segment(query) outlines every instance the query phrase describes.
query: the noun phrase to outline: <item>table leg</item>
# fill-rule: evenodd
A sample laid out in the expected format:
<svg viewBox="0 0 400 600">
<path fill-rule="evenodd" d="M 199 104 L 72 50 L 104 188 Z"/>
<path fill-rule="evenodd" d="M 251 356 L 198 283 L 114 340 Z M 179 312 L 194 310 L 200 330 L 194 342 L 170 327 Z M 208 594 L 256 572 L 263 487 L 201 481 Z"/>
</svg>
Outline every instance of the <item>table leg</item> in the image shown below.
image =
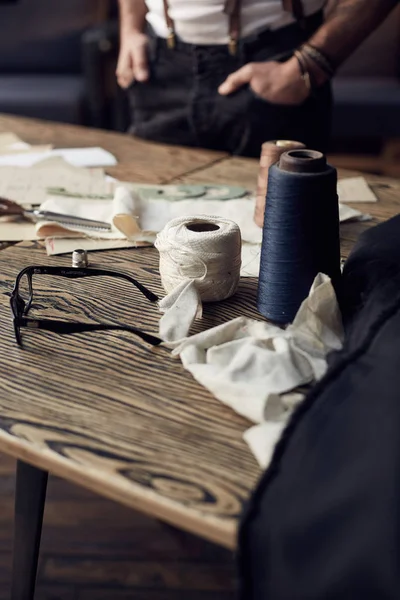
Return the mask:
<svg viewBox="0 0 400 600">
<path fill-rule="evenodd" d="M 21 461 L 17 461 L 15 504 L 13 564 L 11 600 L 33 600 L 34 597 L 39 551 L 44 508 L 45 504 L 48 473 Z"/>
</svg>

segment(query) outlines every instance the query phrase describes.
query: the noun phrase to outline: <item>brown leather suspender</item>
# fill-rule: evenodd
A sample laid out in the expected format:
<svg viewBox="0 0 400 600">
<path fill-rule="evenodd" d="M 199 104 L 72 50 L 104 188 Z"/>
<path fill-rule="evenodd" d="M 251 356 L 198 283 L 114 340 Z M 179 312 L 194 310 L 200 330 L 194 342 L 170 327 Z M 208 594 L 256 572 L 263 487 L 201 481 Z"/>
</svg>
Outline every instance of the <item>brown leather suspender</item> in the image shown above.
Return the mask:
<svg viewBox="0 0 400 600">
<path fill-rule="evenodd" d="M 240 17 L 241 7 L 242 0 L 226 0 L 224 8 L 224 12 L 229 15 L 229 50 L 232 55 L 236 55 L 238 41 L 240 37 L 240 31 L 241 21 Z"/>
<path fill-rule="evenodd" d="M 236 54 L 237 44 L 240 37 L 240 13 L 242 0 L 226 0 L 225 3 L 224 12 L 229 15 L 229 49 L 231 54 Z M 282 0 L 282 5 L 284 10 L 292 13 L 296 20 L 301 21 L 304 17 L 304 13 L 302 0 Z M 168 29 L 168 33 L 167 42 L 169 47 L 172 48 L 175 46 L 175 34 L 174 23 L 169 14 L 169 9 L 168 0 L 163 0 L 165 18 Z"/>
</svg>

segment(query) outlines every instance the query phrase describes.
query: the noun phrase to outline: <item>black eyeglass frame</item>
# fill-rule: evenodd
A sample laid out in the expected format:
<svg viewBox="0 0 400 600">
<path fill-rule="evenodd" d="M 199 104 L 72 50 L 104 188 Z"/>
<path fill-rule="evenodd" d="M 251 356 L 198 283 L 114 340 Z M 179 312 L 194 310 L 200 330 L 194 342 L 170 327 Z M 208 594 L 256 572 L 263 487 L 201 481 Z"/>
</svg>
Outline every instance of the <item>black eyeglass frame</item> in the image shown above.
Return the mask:
<svg viewBox="0 0 400 600">
<path fill-rule="evenodd" d="M 128 331 L 138 336 L 144 341 L 155 346 L 160 344 L 162 340 L 154 335 L 148 334 L 135 327 L 124 325 L 72 322 L 49 319 L 31 319 L 26 316 L 31 308 L 33 297 L 32 277 L 37 274 L 58 276 L 75 279 L 93 276 L 105 276 L 123 279 L 131 283 L 149 300 L 153 303 L 159 301 L 159 297 L 135 279 L 124 273 L 100 269 L 86 268 L 76 268 L 45 266 L 27 266 L 17 276 L 13 290 L 10 296 L 10 304 L 13 316 L 13 322 L 16 341 L 20 347 L 23 347 L 20 329 L 25 328 L 45 330 L 61 334 L 69 334 L 93 331 L 110 331 L 117 330 Z M 20 282 L 26 274 L 28 281 L 29 297 L 27 303 L 21 296 L 19 292 Z"/>
</svg>

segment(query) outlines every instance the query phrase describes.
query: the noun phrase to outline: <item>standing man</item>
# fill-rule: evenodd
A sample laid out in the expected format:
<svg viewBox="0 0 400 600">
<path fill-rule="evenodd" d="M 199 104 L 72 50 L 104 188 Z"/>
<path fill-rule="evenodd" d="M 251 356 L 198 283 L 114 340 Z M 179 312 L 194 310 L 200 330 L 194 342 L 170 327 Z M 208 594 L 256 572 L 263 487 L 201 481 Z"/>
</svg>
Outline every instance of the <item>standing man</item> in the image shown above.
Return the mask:
<svg viewBox="0 0 400 600">
<path fill-rule="evenodd" d="M 329 18 L 324 23 L 323 16 L 324 0 L 119 0 L 121 19 L 121 43 L 117 74 L 119 84 L 128 90 L 132 119 L 131 132 L 139 137 L 160 142 L 202 147 L 229 152 L 238 155 L 259 157 L 262 142 L 272 139 L 296 139 L 315 149 L 325 151 L 329 136 L 331 104 L 330 80 L 336 69 L 382 20 L 396 4 L 396 0 L 334 0 Z"/>
</svg>

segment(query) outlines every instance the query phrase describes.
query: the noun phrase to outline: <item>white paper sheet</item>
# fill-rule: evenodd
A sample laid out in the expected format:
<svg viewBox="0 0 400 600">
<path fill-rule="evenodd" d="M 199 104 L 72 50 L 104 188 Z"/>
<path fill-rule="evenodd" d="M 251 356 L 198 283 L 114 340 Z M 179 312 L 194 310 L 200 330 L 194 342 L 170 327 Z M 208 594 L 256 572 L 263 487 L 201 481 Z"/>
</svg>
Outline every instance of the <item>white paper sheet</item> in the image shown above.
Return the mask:
<svg viewBox="0 0 400 600">
<path fill-rule="evenodd" d="M 74 166 L 81 167 L 102 167 L 113 166 L 117 164 L 115 157 L 107 151 L 98 147 L 90 147 L 86 148 L 81 148 L 59 149 L 42 152 L 30 152 L 6 154 L 0 155 L 0 166 L 9 166 L 30 167 L 46 159 L 54 157 L 62 157 L 65 161 Z"/>
</svg>

